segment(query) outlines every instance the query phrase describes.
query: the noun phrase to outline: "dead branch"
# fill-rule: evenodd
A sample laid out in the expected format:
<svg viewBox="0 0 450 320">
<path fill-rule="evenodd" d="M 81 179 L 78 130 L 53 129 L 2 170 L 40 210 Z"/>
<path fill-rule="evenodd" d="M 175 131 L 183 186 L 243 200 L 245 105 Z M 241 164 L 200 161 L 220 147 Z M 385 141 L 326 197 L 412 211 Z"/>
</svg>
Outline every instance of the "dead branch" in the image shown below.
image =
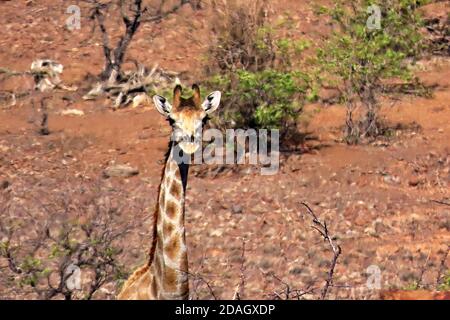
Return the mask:
<svg viewBox="0 0 450 320">
<path fill-rule="evenodd" d="M 448 206 L 450 206 L 450 203 L 444 201 L 438 200 L 436 200 L 432 199 L 431 202 L 432 202 L 443 205 Z"/>
<path fill-rule="evenodd" d="M 48 113 L 47 106 L 45 102 L 45 98 L 42 98 L 40 102 L 41 102 L 41 110 L 42 116 L 40 125 L 40 129 L 39 131 L 41 135 L 49 135 L 50 133 L 48 126 Z"/>
<path fill-rule="evenodd" d="M 430 250 L 425 261 L 420 270 L 419 278 L 418 279 L 417 284 L 417 288 L 421 288 L 423 284 L 422 285 L 423 279 L 423 277 L 427 269 L 427 268 L 431 253 L 431 250 Z"/>
<path fill-rule="evenodd" d="M 16 76 L 31 75 L 31 73 L 29 72 L 24 72 L 13 70 L 7 69 L 9 68 L 0 67 L 0 75 L 4 75 L 3 76 L 0 80 L 1 81 L 3 81 L 11 77 Z"/>
<path fill-rule="evenodd" d="M 300 289 L 292 288 L 290 284 L 286 282 L 279 277 L 273 272 L 265 273 L 264 271 L 260 270 L 266 277 L 272 277 L 279 282 L 284 286 L 283 290 L 274 291 L 266 295 L 271 299 L 282 300 L 289 300 L 294 299 L 299 300 L 305 296 L 305 295 L 314 293 L 317 289 L 310 285 L 305 289 Z"/>
<path fill-rule="evenodd" d="M 321 221 L 316 215 L 310 207 L 304 202 L 300 203 L 307 209 L 307 213 L 312 216 L 313 220 L 312 228 L 318 232 L 322 236 L 325 241 L 327 241 L 333 253 L 333 258 L 329 269 L 327 278 L 324 286 L 321 291 L 320 299 L 323 300 L 325 299 L 329 289 L 333 284 L 333 278 L 337 261 L 342 251 L 341 247 L 337 244 L 335 242 L 332 235 L 330 235 L 328 227 L 326 223 Z"/>
<path fill-rule="evenodd" d="M 92 5 L 90 19 L 99 26 L 102 38 L 102 45 L 105 58 L 105 66 L 103 71 L 100 76 L 103 81 L 108 80 L 109 85 L 121 80 L 122 74 L 121 69 L 128 47 L 139 28 L 144 23 L 155 23 L 159 22 L 171 14 L 175 13 L 179 10 L 186 4 L 191 4 L 191 0 L 181 0 L 171 8 L 166 11 L 162 10 L 163 1 L 152 10 L 149 6 L 144 6 L 143 0 L 134 0 L 130 2 L 123 0 L 119 0 L 103 3 L 97 0 L 84 0 Z M 125 31 L 120 37 L 118 42 L 114 48 L 110 41 L 110 33 L 107 28 L 105 22 L 109 9 L 113 6 L 118 7 L 121 19 L 125 27 Z"/>
<path fill-rule="evenodd" d="M 197 283 L 194 287 L 193 293 L 197 294 L 198 288 L 198 283 L 201 283 L 205 285 L 208 290 L 210 294 L 213 298 L 214 300 L 218 300 L 218 298 L 214 291 L 211 284 L 210 283 L 204 276 L 199 273 L 192 273 L 188 271 L 187 272 L 185 271 L 188 276 L 192 278 L 194 282 L 198 282 Z M 197 298 L 198 300 L 198 295 Z"/>
</svg>

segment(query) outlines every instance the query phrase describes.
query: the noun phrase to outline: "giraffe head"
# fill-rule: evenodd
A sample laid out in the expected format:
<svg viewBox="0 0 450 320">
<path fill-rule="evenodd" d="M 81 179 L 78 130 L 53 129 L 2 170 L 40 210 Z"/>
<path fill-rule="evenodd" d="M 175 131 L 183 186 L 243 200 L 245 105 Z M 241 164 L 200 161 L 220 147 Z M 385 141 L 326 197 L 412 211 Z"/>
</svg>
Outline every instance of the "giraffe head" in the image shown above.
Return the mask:
<svg viewBox="0 0 450 320">
<path fill-rule="evenodd" d="M 201 135 L 203 126 L 208 118 L 208 116 L 218 108 L 221 97 L 221 92 L 215 91 L 209 94 L 203 102 L 200 93 L 200 88 L 195 83 L 192 87 L 193 95 L 187 99 L 182 97 L 182 88 L 179 84 L 174 88 L 173 101 L 171 105 L 167 99 L 156 94 L 153 99 L 156 109 L 164 116 L 168 118 L 173 128 L 172 141 L 180 147 L 182 151 L 188 154 L 192 154 L 196 152 L 200 146 L 202 139 Z"/>
</svg>

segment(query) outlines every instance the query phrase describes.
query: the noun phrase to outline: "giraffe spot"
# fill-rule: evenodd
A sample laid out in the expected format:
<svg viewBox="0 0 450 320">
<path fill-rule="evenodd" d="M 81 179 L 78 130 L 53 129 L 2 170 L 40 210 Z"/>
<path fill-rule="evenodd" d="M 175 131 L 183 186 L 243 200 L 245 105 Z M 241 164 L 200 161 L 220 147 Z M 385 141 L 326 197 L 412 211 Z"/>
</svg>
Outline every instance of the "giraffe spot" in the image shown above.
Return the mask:
<svg viewBox="0 0 450 320">
<path fill-rule="evenodd" d="M 180 198 L 182 192 L 182 188 L 180 184 L 173 180 L 171 184 L 171 186 L 169 192 L 176 198 Z"/>
<path fill-rule="evenodd" d="M 165 291 L 175 291 L 177 288 L 177 286 L 178 272 L 174 269 L 166 267 L 164 271 L 163 287 Z"/>
<path fill-rule="evenodd" d="M 168 201 L 166 204 L 165 210 L 166 214 L 170 219 L 174 219 L 178 214 L 179 209 L 178 205 L 174 202 L 172 201 Z"/>
<path fill-rule="evenodd" d="M 176 171 L 175 169 L 174 175 L 180 182 L 181 180 L 181 174 L 179 169 L 178 166 Z"/>
<path fill-rule="evenodd" d="M 165 237 L 170 236 L 173 232 L 175 228 L 175 225 L 165 220 L 163 228 L 163 233 Z"/>
<path fill-rule="evenodd" d="M 179 236 L 176 235 L 170 239 L 168 243 L 164 246 L 164 254 L 173 261 L 177 256 L 179 252 L 180 248 L 180 241 Z"/>
</svg>

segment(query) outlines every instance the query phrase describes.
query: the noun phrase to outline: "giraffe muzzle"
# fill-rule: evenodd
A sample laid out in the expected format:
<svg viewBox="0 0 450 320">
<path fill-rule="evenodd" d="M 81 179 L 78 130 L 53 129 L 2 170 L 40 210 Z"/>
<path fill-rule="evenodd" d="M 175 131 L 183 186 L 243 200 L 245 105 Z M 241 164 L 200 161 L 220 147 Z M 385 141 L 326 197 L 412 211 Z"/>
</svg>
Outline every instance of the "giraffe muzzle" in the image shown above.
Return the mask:
<svg viewBox="0 0 450 320">
<path fill-rule="evenodd" d="M 184 153 L 188 154 L 192 154 L 196 152 L 199 149 L 200 145 L 200 144 L 196 142 L 191 142 L 183 141 L 179 143 L 180 148 L 182 149 Z"/>
</svg>

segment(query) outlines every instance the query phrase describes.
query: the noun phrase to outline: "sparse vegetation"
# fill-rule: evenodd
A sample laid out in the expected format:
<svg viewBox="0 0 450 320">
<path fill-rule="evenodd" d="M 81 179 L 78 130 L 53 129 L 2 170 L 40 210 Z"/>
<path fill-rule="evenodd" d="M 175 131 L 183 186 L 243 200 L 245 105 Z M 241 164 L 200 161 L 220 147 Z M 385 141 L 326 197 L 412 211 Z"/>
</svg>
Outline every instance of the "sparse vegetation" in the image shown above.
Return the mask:
<svg viewBox="0 0 450 320">
<path fill-rule="evenodd" d="M 1 293 L 2 298 L 6 298 L 15 293 L 41 299 L 93 299 L 99 295 L 108 298 L 114 297 L 116 285 L 120 285 L 128 270 L 120 261 L 119 257 L 123 252 L 123 237 L 136 226 L 136 222 L 127 222 L 124 216 L 127 212 L 118 199 L 125 196 L 118 191 L 107 191 L 98 184 L 93 188 L 82 186 L 77 190 L 64 190 L 46 195 L 44 190 L 35 187 L 31 200 L 26 195 L 15 192 L 2 192 L 0 200 L 0 209 L 2 213 L 0 224 L 0 263 L 6 262 L 7 267 L 0 273 L 0 284 L 9 289 Z M 36 192 L 40 192 L 40 199 L 36 198 Z"/>
<path fill-rule="evenodd" d="M 269 6 L 267 1 L 257 1 L 249 3 L 234 1 L 227 1 L 222 15 L 221 24 L 214 24 L 213 30 L 216 35 L 216 42 L 211 45 L 209 53 L 211 64 L 214 68 L 209 67 L 209 73 L 216 73 L 209 82 L 210 87 L 220 88 L 224 93 L 221 112 L 216 123 L 220 127 L 231 126 L 239 128 L 266 128 L 279 129 L 282 142 L 287 142 L 297 131 L 297 120 L 301 113 L 304 102 L 308 99 L 312 100 L 315 96 L 311 79 L 307 74 L 292 68 L 292 57 L 298 55 L 310 45 L 307 41 L 292 41 L 288 39 L 276 39 L 276 31 L 268 22 L 268 16 Z"/>
<path fill-rule="evenodd" d="M 118 0 L 105 3 L 97 0 L 83 0 L 91 4 L 91 9 L 90 18 L 99 29 L 102 37 L 102 43 L 105 60 L 105 66 L 100 76 L 103 80 L 107 80 L 113 84 L 123 76 L 121 68 L 129 45 L 142 24 L 159 22 L 169 15 L 177 12 L 184 5 L 189 4 L 195 8 L 199 5 L 197 1 L 183 0 L 177 1 L 173 6 L 168 9 L 166 7 L 166 1 L 162 0 L 149 4 L 141 0 Z M 125 32 L 121 35 L 119 40 L 115 46 L 111 45 L 110 33 L 107 27 L 107 20 L 114 16 L 110 14 L 115 11 L 120 13 L 120 18 L 125 27 Z"/>
<path fill-rule="evenodd" d="M 221 90 L 222 102 L 208 123 L 221 129 L 281 129 L 282 146 L 275 154 L 273 175 L 259 175 L 267 164 L 205 163 L 191 165 L 186 201 L 185 228 L 188 241 L 190 299 L 448 299 L 450 288 L 449 151 L 450 111 L 448 107 L 450 76 L 448 16 L 445 1 L 363 0 L 324 2 L 324 9 L 309 1 L 239 0 L 82 0 L 75 3 L 81 10 L 81 28 L 73 30 L 63 23 L 69 15 L 65 1 L 0 1 L 0 9 L 7 18 L 0 39 L 6 50 L 0 50 L 0 189 L 0 299 L 114 299 L 129 273 L 146 261 L 151 247 L 153 215 L 170 128 L 156 113 L 151 97 L 156 94 L 171 98 L 178 78 L 184 88 L 183 97 L 191 98 L 191 84 L 200 83 L 202 100 L 209 91 Z M 380 28 L 367 28 L 367 21 L 376 26 L 374 9 L 366 11 L 373 4 L 381 8 Z M 215 146 L 231 147 L 235 142 L 212 138 Z M 30 67 L 30 63 L 52 68 L 48 74 Z M 235 151 L 235 159 L 250 160 L 252 155 Z M 298 215 L 300 198 L 311 204 Z M 52 79 L 54 66 L 62 73 Z M 225 155 L 215 149 L 213 156 Z M 204 140 L 204 148 L 214 144 Z M 174 229 L 167 223 L 162 229 Z"/>
<path fill-rule="evenodd" d="M 338 88 L 347 110 L 345 138 L 348 143 L 353 144 L 357 143 L 364 138 L 373 138 L 383 133 L 383 125 L 379 115 L 380 101 L 379 96 L 383 83 L 389 79 L 395 78 L 410 82 L 414 78 L 408 65 L 418 57 L 423 47 L 423 42 L 419 30 L 422 25 L 422 21 L 417 9 L 422 3 L 414 0 L 401 1 L 397 0 L 379 1 L 356 0 L 348 2 L 336 0 L 332 8 L 322 7 L 317 11 L 321 14 L 326 14 L 337 29 L 323 47 L 319 50 L 317 59 L 322 70 L 328 74 L 321 79 Z M 363 113 L 357 118 L 357 111 L 361 108 Z M 379 7 L 380 16 L 376 16 Z M 373 10 L 368 12 L 369 7 Z"/>
<path fill-rule="evenodd" d="M 280 129 L 281 133 L 280 137 L 282 141 L 286 142 L 291 136 L 297 132 L 296 121 L 302 110 L 303 104 L 309 85 L 309 79 L 304 73 L 291 71 L 285 72 L 270 69 L 258 72 L 253 72 L 240 70 L 233 74 L 218 75 L 212 79 L 209 85 L 224 88 L 224 106 L 219 122 L 219 126 L 229 127 L 230 123 L 233 127 L 240 128 L 257 128 Z"/>
<path fill-rule="evenodd" d="M 443 278 L 442 283 L 438 285 L 438 290 L 445 291 L 450 291 L 450 270 L 447 270 L 447 271 Z"/>
</svg>

